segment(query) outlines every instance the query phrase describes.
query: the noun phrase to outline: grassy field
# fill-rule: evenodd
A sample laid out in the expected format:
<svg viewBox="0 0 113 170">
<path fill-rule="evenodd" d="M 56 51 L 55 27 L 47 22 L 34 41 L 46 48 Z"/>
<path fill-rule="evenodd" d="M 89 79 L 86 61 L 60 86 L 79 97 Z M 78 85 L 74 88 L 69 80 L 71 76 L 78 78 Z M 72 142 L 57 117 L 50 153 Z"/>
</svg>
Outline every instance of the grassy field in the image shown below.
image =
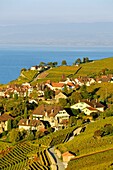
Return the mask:
<svg viewBox="0 0 113 170">
<path fill-rule="evenodd" d="M 89 156 L 83 157 L 82 158 L 73 160 L 69 162 L 69 165 L 67 169 L 65 170 L 71 170 L 75 169 L 76 166 L 76 170 L 98 170 L 96 169 L 101 170 L 106 170 L 110 169 L 109 170 L 113 168 L 113 166 L 109 166 L 113 163 L 113 150 L 108 150 L 110 151 L 106 151 L 101 153 L 97 153 Z"/>
<path fill-rule="evenodd" d="M 59 145 L 59 150 L 60 148 L 61 152 L 64 152 L 68 150 L 72 151 L 76 153 L 77 150 L 79 150 L 79 155 L 81 155 L 94 152 L 97 151 L 103 150 L 107 148 L 113 147 L 113 136 L 107 136 L 103 137 L 98 140 L 94 139 L 94 137 L 93 136 L 95 131 L 98 130 L 106 124 L 112 124 L 113 126 L 113 117 L 106 117 L 108 118 L 98 120 L 95 122 L 93 122 L 87 125 L 85 132 L 80 134 L 81 135 L 76 136 L 73 140 L 63 144 Z"/>
<path fill-rule="evenodd" d="M 62 75 L 65 75 L 67 77 L 73 77 L 73 78 L 81 76 L 91 76 L 97 74 L 102 71 L 102 70 L 107 68 L 108 70 L 112 70 L 113 68 L 113 58 L 104 58 L 106 59 L 98 60 L 91 62 L 83 64 L 79 64 L 81 65 L 79 67 L 75 66 L 61 66 L 54 68 L 51 69 L 45 72 L 45 74 L 40 77 L 38 81 L 40 82 L 48 80 L 48 79 L 52 81 L 60 81 L 62 77 Z"/>
<path fill-rule="evenodd" d="M 58 66 L 60 67 L 53 68 L 45 72 L 46 74 L 46 76 L 40 78 L 38 81 L 42 81 L 51 80 L 56 82 L 57 81 L 61 81 L 62 77 L 63 74 L 66 78 L 67 77 L 76 73 L 79 68 L 80 67 L 74 66 Z"/>
<path fill-rule="evenodd" d="M 68 150 L 69 151 L 71 151 L 77 154 L 78 157 L 91 154 L 94 153 L 103 151 L 108 149 L 108 150 L 112 148 L 113 150 L 113 136 L 107 136 L 97 139 L 96 140 L 93 136 L 95 131 L 98 130 L 106 124 L 112 124 L 113 126 L 113 117 L 109 117 L 107 118 L 98 120 L 95 122 L 88 124 L 86 128 L 85 132 L 84 132 L 79 135 L 74 137 L 74 139 L 66 143 L 58 145 L 59 150 L 63 153 L 64 152 Z M 93 160 L 91 159 L 95 160 L 93 164 L 98 165 L 99 163 L 99 162 L 95 161 L 97 160 L 96 156 L 97 158 L 98 154 L 96 155 L 88 156 L 88 159 L 87 156 L 83 158 L 84 160 L 84 164 L 85 162 L 89 163 L 85 159 L 89 160 L 89 162 Z M 76 164 L 82 164 L 82 159 L 77 159 L 77 161 L 73 160 L 75 161 L 70 162 L 69 167 L 68 165 L 68 170 L 73 168 L 72 167 L 72 166 L 74 167 L 73 169 L 77 166 L 78 168 L 78 165 Z M 111 158 L 107 157 L 106 161 L 107 161 L 109 165 L 109 161 L 112 161 Z M 100 157 L 98 159 L 102 159 L 102 160 L 104 159 Z M 84 166 L 88 166 L 91 164 L 88 164 Z M 107 151 L 105 154 L 104 156 L 106 156 Z M 103 165 L 104 161 L 102 163 Z M 77 163 L 78 161 L 80 163 Z M 112 150 L 111 152 L 113 152 Z M 100 163 L 101 164 L 101 160 Z M 80 169 L 79 167 L 78 169 Z M 109 154 L 108 155 L 109 157 Z M 92 158 L 93 157 L 95 158 Z"/>
<path fill-rule="evenodd" d="M 96 94 L 97 96 L 101 96 L 99 98 L 100 101 L 106 100 L 104 99 L 108 98 L 109 103 L 111 99 L 112 101 L 113 99 L 112 100 L 113 96 L 112 98 L 113 91 L 113 83 L 105 82 L 101 83 L 100 84 L 98 83 L 92 84 L 91 86 L 87 87 L 88 92 L 92 92 L 96 89 L 97 89 Z"/>
<path fill-rule="evenodd" d="M 106 68 L 110 70 L 111 69 L 113 69 L 113 58 L 105 58 L 105 59 L 93 61 L 94 62 L 84 63 L 86 64 L 81 64 L 81 67 L 83 67 L 79 70 L 75 76 L 77 77 L 80 76 L 85 76 L 92 75 L 96 73 L 97 74 L 102 71 L 102 70 Z"/>
<path fill-rule="evenodd" d="M 73 78 L 81 76 L 91 76 L 97 74 L 102 71 L 102 70 L 107 68 L 108 70 L 112 70 L 113 68 L 113 58 L 105 58 L 105 59 L 93 61 L 88 63 L 80 64 L 80 66 L 60 66 L 53 68 L 50 69 L 40 74 L 38 80 L 39 84 L 41 82 L 46 82 L 44 81 L 50 80 L 54 82 L 56 82 L 61 81 L 63 74 L 66 77 L 73 77 Z M 32 81 L 37 74 L 38 73 L 37 71 L 33 71 L 29 70 L 30 71 L 23 71 L 23 76 L 18 76 L 20 77 L 16 80 L 11 82 L 14 83 L 19 83 L 28 82 L 32 82 Z"/>
</svg>

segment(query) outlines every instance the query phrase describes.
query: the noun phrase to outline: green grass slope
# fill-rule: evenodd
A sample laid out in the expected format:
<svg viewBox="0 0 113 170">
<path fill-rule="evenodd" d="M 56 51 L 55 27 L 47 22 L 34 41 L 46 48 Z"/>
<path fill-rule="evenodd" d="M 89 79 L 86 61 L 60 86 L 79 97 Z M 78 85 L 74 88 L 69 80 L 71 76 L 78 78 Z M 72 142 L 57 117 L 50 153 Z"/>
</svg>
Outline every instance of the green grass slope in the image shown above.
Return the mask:
<svg viewBox="0 0 113 170">
<path fill-rule="evenodd" d="M 108 154 L 108 150 L 111 154 L 111 155 L 113 154 L 113 150 L 110 149 L 113 149 L 113 137 L 112 135 L 101 137 L 103 138 L 96 139 L 93 137 L 96 130 L 98 130 L 106 124 L 112 124 L 113 126 L 113 117 L 109 117 L 107 118 L 98 120 L 95 122 L 88 124 L 86 128 L 85 132 L 83 132 L 79 135 L 74 137 L 74 139 L 66 143 L 58 145 L 58 147 L 62 153 L 66 151 L 71 151 L 77 154 L 77 159 L 70 161 L 70 162 L 67 169 L 69 170 L 71 169 L 75 169 L 75 167 L 79 169 L 83 169 L 79 166 L 84 165 L 81 167 L 85 167 L 86 169 L 91 169 L 91 165 L 92 166 L 103 166 L 103 165 L 105 162 L 104 158 L 102 157 L 106 157 L 106 161 L 107 163 L 108 161 L 108 165 L 113 162 L 110 156 L 110 154 Z M 93 159 L 93 163 L 91 163 L 92 161 Z M 100 154 L 100 156 L 97 155 Z M 102 165 L 100 165 L 101 163 Z M 89 168 L 88 167 L 89 165 Z M 93 169 L 94 167 L 92 168 Z"/>
<path fill-rule="evenodd" d="M 44 81 L 49 80 L 57 82 L 57 81 L 61 81 L 63 75 L 65 77 L 73 76 L 77 71 L 80 67 L 74 66 L 58 66 L 60 67 L 52 68 L 44 72 L 45 74 L 44 73 L 42 77 L 39 78 L 41 79 L 37 80 L 41 82 Z"/>
<path fill-rule="evenodd" d="M 99 60 L 95 60 L 95 61 L 83 64 L 81 64 L 81 66 L 82 68 L 77 72 L 76 77 L 81 76 L 83 76 L 92 75 L 96 73 L 96 74 L 100 72 L 104 69 L 106 68 L 110 70 L 113 69 L 113 57 L 111 58 L 107 58 Z"/>
</svg>

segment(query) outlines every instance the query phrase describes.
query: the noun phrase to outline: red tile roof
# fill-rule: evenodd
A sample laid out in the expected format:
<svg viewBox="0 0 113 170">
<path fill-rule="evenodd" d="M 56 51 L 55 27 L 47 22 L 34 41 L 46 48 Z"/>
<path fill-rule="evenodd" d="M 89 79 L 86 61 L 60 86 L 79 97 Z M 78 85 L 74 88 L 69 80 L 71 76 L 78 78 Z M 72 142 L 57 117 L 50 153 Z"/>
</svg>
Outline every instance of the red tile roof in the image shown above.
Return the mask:
<svg viewBox="0 0 113 170">
<path fill-rule="evenodd" d="M 64 85 L 64 83 L 54 83 L 53 81 L 52 86 L 53 87 L 63 87 Z"/>
</svg>

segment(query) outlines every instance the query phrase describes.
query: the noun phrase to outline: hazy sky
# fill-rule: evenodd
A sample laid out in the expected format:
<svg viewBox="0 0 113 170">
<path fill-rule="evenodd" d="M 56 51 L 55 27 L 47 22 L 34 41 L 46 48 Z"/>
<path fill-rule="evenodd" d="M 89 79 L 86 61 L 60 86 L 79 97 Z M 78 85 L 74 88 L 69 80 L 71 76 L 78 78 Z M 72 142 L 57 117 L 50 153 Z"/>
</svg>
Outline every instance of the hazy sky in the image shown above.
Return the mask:
<svg viewBox="0 0 113 170">
<path fill-rule="evenodd" d="M 63 22 L 68 23 L 73 22 L 71 23 L 82 22 L 109 22 L 113 21 L 113 0 L 0 0 L 0 24 L 5 23 L 9 24 L 12 23 L 20 22 L 21 23 L 26 22 L 33 23 L 31 22 L 42 23 L 54 23 Z"/>
<path fill-rule="evenodd" d="M 113 0 L 0 0 L 0 44 L 3 40 L 9 42 L 11 41 L 11 37 L 8 36 L 15 33 L 15 37 L 17 37 L 14 41 L 18 41 L 18 37 L 20 37 L 20 33 L 21 35 L 21 39 L 22 41 L 22 36 L 25 32 L 25 34 L 29 33 L 29 31 L 33 32 L 34 27 L 29 29 L 31 30 L 27 30 L 27 28 L 22 28 L 22 24 L 23 26 L 27 25 L 32 24 L 30 25 L 37 24 L 59 24 L 82 23 L 109 22 L 113 22 Z M 35 35 L 40 33 L 42 29 L 37 26 L 37 33 L 35 29 Z M 56 29 L 60 26 L 56 25 L 54 29 Z M 43 32 L 46 31 L 46 28 L 43 28 Z M 3 30 L 6 26 L 8 29 Z M 54 39 L 55 38 L 51 36 L 51 40 L 52 38 Z M 51 31 L 49 32 L 52 32 L 52 28 Z M 64 38 L 65 40 L 65 37 L 61 37 Z M 20 30 L 19 28 L 20 25 Z"/>
</svg>

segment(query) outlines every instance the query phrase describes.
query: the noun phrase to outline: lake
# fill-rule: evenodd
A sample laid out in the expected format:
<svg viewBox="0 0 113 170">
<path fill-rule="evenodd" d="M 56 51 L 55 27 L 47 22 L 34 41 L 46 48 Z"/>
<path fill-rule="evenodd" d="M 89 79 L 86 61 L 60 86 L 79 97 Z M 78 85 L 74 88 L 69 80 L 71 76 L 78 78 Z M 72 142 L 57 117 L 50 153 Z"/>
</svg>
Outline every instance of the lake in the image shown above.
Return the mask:
<svg viewBox="0 0 113 170">
<path fill-rule="evenodd" d="M 57 61 L 59 66 L 61 64 L 62 60 L 66 60 L 68 65 L 72 65 L 77 58 L 80 58 L 87 57 L 91 60 L 96 60 L 105 58 L 109 57 L 113 57 L 113 47 L 103 47 L 99 48 L 95 47 L 96 48 L 88 47 L 78 47 L 74 48 L 65 47 L 61 48 L 49 47 L 31 47 L 27 46 L 29 47 L 0 47 L 0 84 L 5 84 L 17 78 L 20 74 L 21 69 L 24 68 L 28 69 L 29 68 L 32 66 L 37 65 L 42 61 L 46 63 L 50 62 L 50 61 L 54 62 Z"/>
</svg>

